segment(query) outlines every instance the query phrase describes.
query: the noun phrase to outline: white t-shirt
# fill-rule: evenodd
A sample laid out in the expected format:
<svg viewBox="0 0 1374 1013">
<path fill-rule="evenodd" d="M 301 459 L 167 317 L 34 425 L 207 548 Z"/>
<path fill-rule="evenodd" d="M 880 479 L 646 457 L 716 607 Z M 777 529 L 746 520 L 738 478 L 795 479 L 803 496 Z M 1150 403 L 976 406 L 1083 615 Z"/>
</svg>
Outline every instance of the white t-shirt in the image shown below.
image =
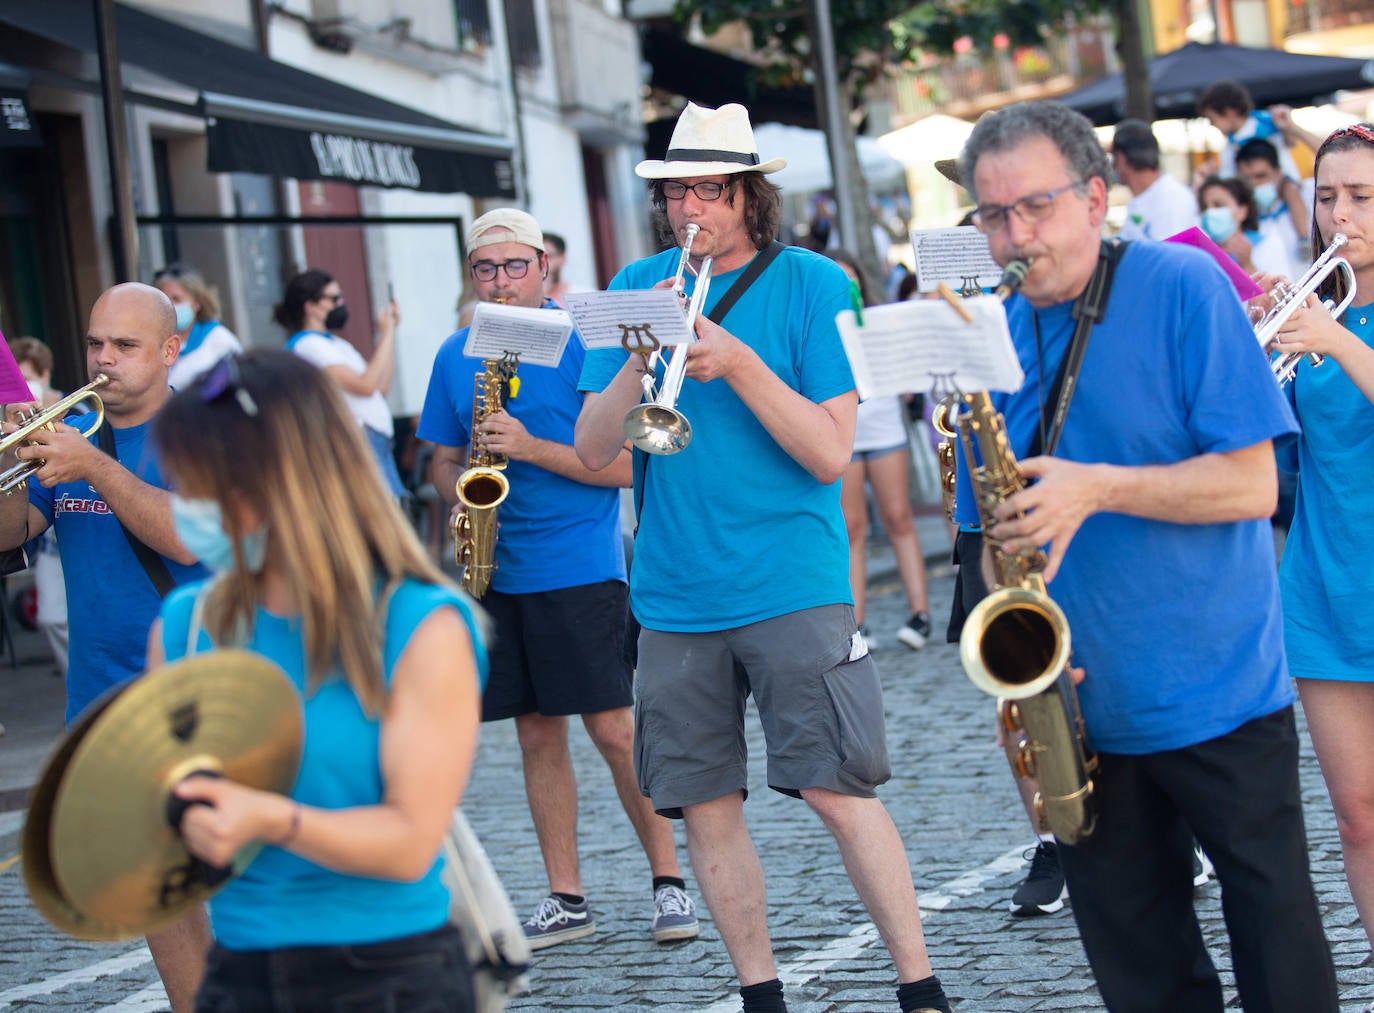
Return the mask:
<svg viewBox="0 0 1374 1013">
<path fill-rule="evenodd" d="M 902 408 L 899 396 L 887 396 L 864 401 L 859 404 L 857 412 L 854 445 L 854 452 L 881 450 L 906 445 L 907 437 L 902 417 Z"/>
<path fill-rule="evenodd" d="M 1162 173 L 1148 188 L 1129 200 L 1126 207 L 1126 218 L 1118 236 L 1124 240 L 1163 240 L 1199 223 L 1199 211 L 1196 197 L 1189 188 L 1168 174 Z"/>
<path fill-rule="evenodd" d="M 1288 262 L 1288 269 L 1282 272 L 1290 281 L 1296 281 L 1306 270 L 1310 262 L 1304 242 L 1299 236 L 1286 205 L 1280 203 L 1267 214 L 1262 214 L 1259 223 L 1259 232 L 1264 240 L 1271 242 L 1282 250 Z"/>
<path fill-rule="evenodd" d="M 329 366 L 342 365 L 361 375 L 367 369 L 367 362 L 356 348 L 345 339 L 319 332 L 302 332 L 290 346 L 291 351 L 322 370 Z M 351 412 L 358 423 L 386 436 L 393 436 L 393 422 L 387 402 L 381 393 L 374 391 L 371 395 L 359 396 L 340 389 Z"/>
<path fill-rule="evenodd" d="M 222 324 L 216 324 L 192 351 L 183 351 L 169 369 L 169 385 L 177 389 L 182 389 L 201 376 L 226 354 L 242 352 L 242 346 L 234 334 Z"/>
<path fill-rule="evenodd" d="M 1251 261 L 1256 271 L 1268 274 L 1285 275 L 1291 280 L 1296 280 L 1290 273 L 1293 269 L 1292 259 L 1282 240 L 1276 233 L 1272 231 L 1268 234 L 1263 233 L 1249 234 L 1252 244 Z"/>
</svg>

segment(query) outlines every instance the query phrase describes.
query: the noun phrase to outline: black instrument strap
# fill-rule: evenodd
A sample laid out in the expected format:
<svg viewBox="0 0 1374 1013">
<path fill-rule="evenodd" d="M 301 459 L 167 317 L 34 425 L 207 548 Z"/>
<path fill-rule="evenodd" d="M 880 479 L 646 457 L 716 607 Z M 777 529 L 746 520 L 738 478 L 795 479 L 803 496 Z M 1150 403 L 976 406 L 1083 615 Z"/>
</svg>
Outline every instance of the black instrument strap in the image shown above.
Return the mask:
<svg viewBox="0 0 1374 1013">
<path fill-rule="evenodd" d="M 131 548 L 160 597 L 164 597 L 176 586 L 164 559 L 150 547 L 134 535 L 116 515 L 117 520 Z M 98 442 L 101 450 L 118 461 L 113 434 L 109 425 L 105 424 L 98 428 Z"/>
<path fill-rule="evenodd" d="M 719 325 L 738 300 L 760 275 L 785 248 L 784 244 L 775 239 L 755 256 L 744 271 L 735 281 L 708 315 L 708 319 Z"/>
<path fill-rule="evenodd" d="M 1086 288 L 1074 302 L 1071 315 L 1077 321 L 1069 347 L 1061 361 L 1048 403 L 1056 405 L 1046 434 L 1045 404 L 1041 405 L 1041 423 L 1034 435 L 1026 456 L 1052 455 L 1059 441 L 1081 369 L 1087 343 L 1092 327 L 1104 317 L 1115 271 L 1127 244 L 1118 240 L 1102 240 L 1097 264 Z"/>
</svg>

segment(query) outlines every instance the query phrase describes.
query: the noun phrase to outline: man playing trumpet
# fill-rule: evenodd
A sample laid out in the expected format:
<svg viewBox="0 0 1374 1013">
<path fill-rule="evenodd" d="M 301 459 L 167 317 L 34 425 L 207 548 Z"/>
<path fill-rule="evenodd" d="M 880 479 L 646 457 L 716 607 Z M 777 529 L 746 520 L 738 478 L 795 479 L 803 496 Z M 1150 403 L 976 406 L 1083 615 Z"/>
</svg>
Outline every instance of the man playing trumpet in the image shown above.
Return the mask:
<svg viewBox="0 0 1374 1013">
<path fill-rule="evenodd" d="M 147 437 L 152 420 L 171 395 L 167 374 L 180 349 L 171 301 L 154 287 L 130 282 L 105 291 L 92 306 L 85 343 L 88 377 L 105 374 L 110 381 L 96 391 L 104 403 L 105 425 L 113 439 L 113 453 L 102 452 L 97 439 L 59 421 L 52 432 L 41 428 L 15 452 L 19 461 L 43 460 L 23 489 L 0 498 L 0 549 L 15 548 L 54 525 L 57 532 L 69 603 L 69 657 L 66 718 L 68 724 L 106 691 L 143 671 L 148 630 L 157 616 L 166 589 L 208 575 L 177 539 L 172 523 L 169 496 Z M 211 938 L 203 910 L 198 909 L 182 921 L 149 937 L 149 945 L 175 1012 L 190 1011 Z"/>
<path fill-rule="evenodd" d="M 786 1010 L 768 932 L 763 871 L 744 820 L 747 777 L 743 714 L 748 695 L 756 700 L 768 744 L 768 780 L 777 791 L 805 799 L 835 837 L 851 880 L 898 967 L 900 1009 L 950 1012 L 926 953 L 916 897 L 902 841 L 874 789 L 889 778 L 879 677 L 854 620 L 839 478 L 852 453 L 857 396 L 834 319 L 850 303 L 849 282 L 836 264 L 811 252 L 775 245 L 781 191 L 764 177 L 785 165 L 781 158 L 760 162 L 746 110 L 737 104 L 714 110 L 689 104 L 677 124 L 665 159 L 640 162 L 663 237 L 681 246 L 695 224 L 691 257 L 714 262 L 706 315 L 698 317 L 677 407 L 692 423 L 692 442 L 673 456 L 647 456 L 635 479 L 640 521 L 630 601 L 641 625 L 636 691 L 637 765 L 641 788 L 660 813 L 684 819 L 693 868 L 738 976 L 745 1013 Z M 577 425 L 577 455 L 592 469 L 612 467 L 623 457 L 626 415 L 642 398 L 645 358 L 616 350 L 589 351 L 580 386 L 588 395 Z M 680 253 L 675 248 L 623 269 L 612 288 L 647 289 L 672 278 Z M 708 316 L 739 295 L 720 321 Z"/>
</svg>

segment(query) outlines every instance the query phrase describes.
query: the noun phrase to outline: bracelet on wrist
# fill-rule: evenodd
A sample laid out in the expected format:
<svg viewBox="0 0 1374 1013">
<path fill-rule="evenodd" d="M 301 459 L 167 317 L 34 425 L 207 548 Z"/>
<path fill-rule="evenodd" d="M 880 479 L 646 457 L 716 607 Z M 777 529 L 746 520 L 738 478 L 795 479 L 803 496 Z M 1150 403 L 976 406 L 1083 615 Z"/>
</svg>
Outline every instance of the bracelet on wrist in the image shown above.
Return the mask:
<svg viewBox="0 0 1374 1013">
<path fill-rule="evenodd" d="M 286 848 L 295 838 L 299 832 L 301 824 L 301 806 L 293 801 L 289 825 L 286 832 L 274 845 L 279 848 Z"/>
</svg>

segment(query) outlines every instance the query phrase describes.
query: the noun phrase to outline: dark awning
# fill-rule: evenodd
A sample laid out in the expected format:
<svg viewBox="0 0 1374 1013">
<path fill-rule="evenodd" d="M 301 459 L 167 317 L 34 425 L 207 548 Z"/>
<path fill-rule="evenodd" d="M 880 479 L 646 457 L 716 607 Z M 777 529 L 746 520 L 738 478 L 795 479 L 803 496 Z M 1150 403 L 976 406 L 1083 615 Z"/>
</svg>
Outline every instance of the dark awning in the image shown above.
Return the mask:
<svg viewBox="0 0 1374 1013">
<path fill-rule="evenodd" d="M 1196 101 L 1208 85 L 1226 78 L 1244 84 L 1256 106 L 1263 107 L 1279 103 L 1298 106 L 1320 103 L 1337 91 L 1374 87 L 1374 61 L 1289 52 L 1282 50 L 1243 47 L 1229 44 L 1192 42 L 1174 51 L 1153 57 L 1147 67 L 1157 116 L 1162 119 L 1197 116 Z M 1125 89 L 1122 74 L 1109 75 L 1062 96 L 1059 101 L 1083 113 L 1099 126 L 1117 123 L 1125 114 Z"/>
<path fill-rule="evenodd" d="M 774 122 L 813 128 L 820 127 L 813 89 L 808 86 L 781 87 L 765 83 L 757 66 L 693 44 L 673 33 L 646 28 L 642 34 L 642 58 L 652 66 L 650 85 L 712 108 L 734 101 L 748 108 L 752 123 Z M 660 149 L 654 147 L 652 137 L 646 150 L 656 157 Z"/>
<path fill-rule="evenodd" d="M 510 141 L 505 138 L 464 129 L 450 122 L 278 62 L 253 51 L 127 6 L 115 5 L 121 61 L 199 91 L 199 110 L 206 118 L 210 171 L 256 173 L 304 179 L 330 180 L 432 192 L 461 192 L 480 197 L 515 197 Z M 83 52 L 95 52 L 95 29 L 90 0 L 45 0 L 41 3 L 0 4 L 0 22 Z"/>
<path fill-rule="evenodd" d="M 0 147 L 34 147 L 42 145 L 41 138 L 27 101 L 28 74 L 18 68 L 13 68 L 6 64 L 0 64 Z"/>
</svg>

